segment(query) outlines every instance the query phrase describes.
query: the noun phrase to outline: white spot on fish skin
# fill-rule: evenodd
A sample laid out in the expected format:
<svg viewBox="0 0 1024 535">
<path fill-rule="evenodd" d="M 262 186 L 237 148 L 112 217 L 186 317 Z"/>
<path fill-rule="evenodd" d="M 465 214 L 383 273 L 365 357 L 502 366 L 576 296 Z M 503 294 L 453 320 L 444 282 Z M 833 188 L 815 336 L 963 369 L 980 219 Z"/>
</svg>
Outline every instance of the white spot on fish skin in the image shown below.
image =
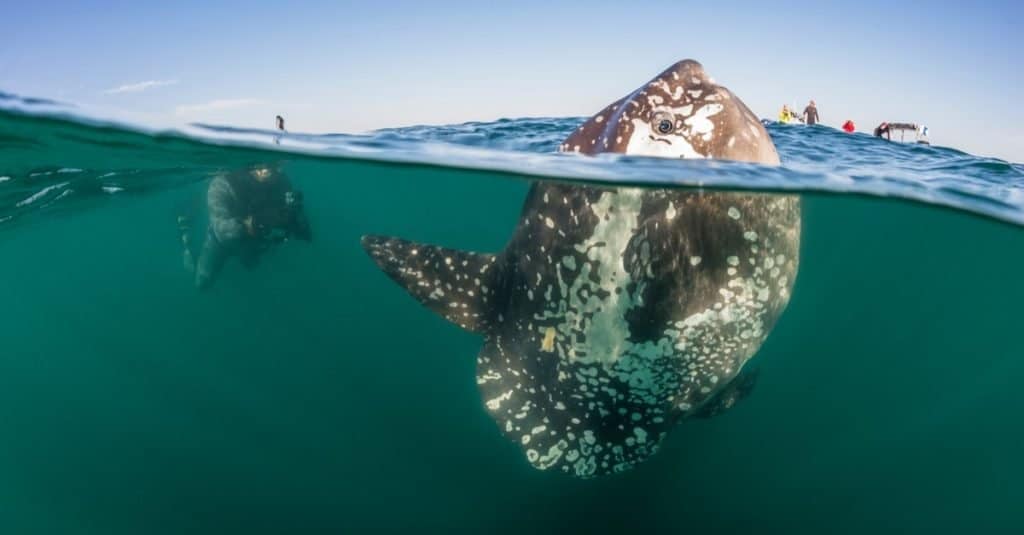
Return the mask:
<svg viewBox="0 0 1024 535">
<path fill-rule="evenodd" d="M 535 466 L 540 469 L 546 469 L 555 464 L 562 456 L 563 450 L 568 447 L 568 443 L 564 440 L 560 440 L 558 443 L 550 447 L 547 454 L 540 457 L 536 465 Z"/>
<path fill-rule="evenodd" d="M 478 377 L 477 382 L 479 384 L 484 384 L 490 381 L 496 380 L 501 378 L 501 376 L 498 372 L 490 371 Z"/>
<path fill-rule="evenodd" d="M 756 232 L 752 231 L 748 231 L 744 233 L 744 238 L 749 241 L 753 242 L 757 240 L 758 239 L 758 235 Z"/>
<path fill-rule="evenodd" d="M 691 266 L 695 266 L 699 265 L 702 261 L 702 257 L 698 256 L 691 256 L 690 258 L 690 262 Z"/>
<path fill-rule="evenodd" d="M 692 135 L 703 135 L 707 140 L 714 129 L 714 123 L 708 118 L 721 112 L 725 107 L 720 104 L 708 104 L 695 111 L 693 115 L 683 122 L 691 128 Z"/>
<path fill-rule="evenodd" d="M 603 122 L 604 118 L 603 116 L 599 115 L 595 117 L 595 121 L 596 123 L 600 123 Z"/>
<path fill-rule="evenodd" d="M 738 221 L 741 217 L 741 215 L 739 211 L 736 207 L 730 207 L 728 210 L 728 216 L 733 219 Z"/>
<path fill-rule="evenodd" d="M 730 256 L 726 258 L 728 265 L 734 266 L 738 266 L 739 264 L 739 260 L 737 256 Z"/>
<path fill-rule="evenodd" d="M 500 407 L 502 401 L 510 399 L 512 397 L 513 391 L 509 390 L 502 394 L 497 397 L 487 401 L 486 406 L 491 410 L 498 410 Z"/>
<path fill-rule="evenodd" d="M 550 217 L 546 217 L 548 218 L 545 218 L 545 225 L 549 228 L 554 228 L 554 222 Z"/>
</svg>

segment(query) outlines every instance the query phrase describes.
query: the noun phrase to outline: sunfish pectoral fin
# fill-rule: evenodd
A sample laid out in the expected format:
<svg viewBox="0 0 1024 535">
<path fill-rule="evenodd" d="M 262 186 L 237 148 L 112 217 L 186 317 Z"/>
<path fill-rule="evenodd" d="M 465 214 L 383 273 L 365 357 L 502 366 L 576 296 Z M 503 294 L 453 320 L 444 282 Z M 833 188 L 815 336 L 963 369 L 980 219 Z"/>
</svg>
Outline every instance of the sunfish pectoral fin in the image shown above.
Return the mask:
<svg viewBox="0 0 1024 535">
<path fill-rule="evenodd" d="M 710 418 L 730 409 L 740 400 L 748 396 L 755 386 L 759 373 L 759 369 L 755 369 L 742 371 L 718 392 L 704 403 L 691 417 L 696 418 Z"/>
<path fill-rule="evenodd" d="M 495 255 L 468 252 L 417 243 L 398 238 L 368 235 L 361 239 L 363 247 L 381 269 L 422 304 L 446 319 L 472 332 L 485 332 L 491 320 L 489 302 L 495 290 L 489 282 L 496 279 Z"/>
</svg>

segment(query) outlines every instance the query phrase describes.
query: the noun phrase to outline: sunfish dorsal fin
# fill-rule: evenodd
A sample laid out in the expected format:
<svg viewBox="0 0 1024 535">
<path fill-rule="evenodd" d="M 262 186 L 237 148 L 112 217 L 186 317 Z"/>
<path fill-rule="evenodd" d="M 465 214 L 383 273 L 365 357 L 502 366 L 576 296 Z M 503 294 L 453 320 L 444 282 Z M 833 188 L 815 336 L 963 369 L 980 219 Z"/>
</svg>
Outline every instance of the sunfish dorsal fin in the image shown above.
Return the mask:
<svg viewBox="0 0 1024 535">
<path fill-rule="evenodd" d="M 490 304 L 495 289 L 490 281 L 496 280 L 496 254 L 480 254 L 418 243 L 398 238 L 367 235 L 361 241 L 363 247 L 381 269 L 423 305 L 450 321 L 472 332 L 484 332 L 491 323 Z"/>
</svg>

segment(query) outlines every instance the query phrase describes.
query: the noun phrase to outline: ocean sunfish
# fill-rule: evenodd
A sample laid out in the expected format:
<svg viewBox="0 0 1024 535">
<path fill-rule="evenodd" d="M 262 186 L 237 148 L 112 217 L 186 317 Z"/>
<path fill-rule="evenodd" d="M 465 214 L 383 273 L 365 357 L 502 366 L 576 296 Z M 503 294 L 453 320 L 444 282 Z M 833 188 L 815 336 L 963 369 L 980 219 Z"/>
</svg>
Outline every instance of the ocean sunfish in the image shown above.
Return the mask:
<svg viewBox="0 0 1024 535">
<path fill-rule="evenodd" d="M 796 196 L 669 189 L 649 189 L 534 182 L 526 198 L 518 225 L 503 251 L 496 254 L 480 254 L 379 236 L 363 236 L 362 245 L 381 269 L 421 303 L 452 322 L 484 337 L 476 378 L 486 408 L 508 438 L 520 444 L 530 464 L 539 469 L 555 469 L 583 478 L 625 471 L 653 454 L 671 426 L 686 418 L 711 416 L 728 408 L 753 388 L 754 375 L 740 371 L 762 344 L 787 303 L 797 273 L 801 207 Z M 672 158 L 711 158 L 778 164 L 777 151 L 762 124 L 738 98 L 707 76 L 699 63 L 685 59 L 592 117 L 565 140 L 560 151 L 593 154 L 605 152 Z"/>
</svg>

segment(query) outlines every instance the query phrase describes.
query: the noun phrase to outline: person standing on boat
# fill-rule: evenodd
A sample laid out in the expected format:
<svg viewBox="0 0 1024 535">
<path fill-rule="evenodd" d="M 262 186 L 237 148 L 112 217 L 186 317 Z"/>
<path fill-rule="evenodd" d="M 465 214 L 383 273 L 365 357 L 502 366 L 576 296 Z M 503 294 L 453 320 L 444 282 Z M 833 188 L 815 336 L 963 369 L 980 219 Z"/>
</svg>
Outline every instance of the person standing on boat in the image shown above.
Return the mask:
<svg viewBox="0 0 1024 535">
<path fill-rule="evenodd" d="M 788 124 L 794 120 L 795 114 L 784 104 L 779 114 L 779 122 L 784 124 Z"/>
<path fill-rule="evenodd" d="M 237 256 L 243 266 L 250 269 L 256 265 L 260 256 L 274 245 L 292 238 L 310 242 L 313 236 L 303 208 L 302 194 L 293 188 L 287 176 L 275 166 L 255 165 L 250 167 L 220 175 L 212 180 L 207 191 L 209 222 L 205 241 L 197 259 L 193 262 L 193 256 L 187 235 L 188 230 L 188 218 L 178 217 L 182 232 L 186 267 L 195 271 L 195 285 L 200 289 L 210 288 L 229 257 Z"/>
<path fill-rule="evenodd" d="M 813 125 L 819 123 L 819 117 L 817 109 L 814 100 L 810 100 L 808 105 L 803 112 L 803 118 L 804 122 L 808 125 Z"/>
</svg>

